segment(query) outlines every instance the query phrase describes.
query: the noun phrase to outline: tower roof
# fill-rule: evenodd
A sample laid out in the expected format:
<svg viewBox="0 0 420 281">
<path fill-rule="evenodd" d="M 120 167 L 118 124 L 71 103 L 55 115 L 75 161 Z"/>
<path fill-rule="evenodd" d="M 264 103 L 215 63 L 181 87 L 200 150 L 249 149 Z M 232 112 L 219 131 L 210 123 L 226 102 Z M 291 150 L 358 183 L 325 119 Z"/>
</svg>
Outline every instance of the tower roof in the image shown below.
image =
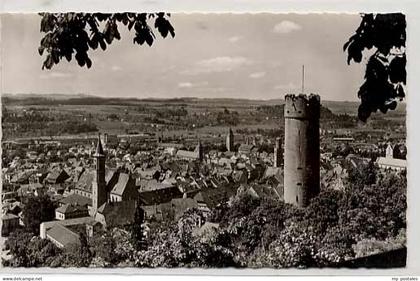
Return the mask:
<svg viewBox="0 0 420 281">
<path fill-rule="evenodd" d="M 98 140 L 96 150 L 94 155 L 92 156 L 97 157 L 103 157 L 105 156 L 103 148 L 100 137 L 100 133 L 98 136 Z"/>
</svg>

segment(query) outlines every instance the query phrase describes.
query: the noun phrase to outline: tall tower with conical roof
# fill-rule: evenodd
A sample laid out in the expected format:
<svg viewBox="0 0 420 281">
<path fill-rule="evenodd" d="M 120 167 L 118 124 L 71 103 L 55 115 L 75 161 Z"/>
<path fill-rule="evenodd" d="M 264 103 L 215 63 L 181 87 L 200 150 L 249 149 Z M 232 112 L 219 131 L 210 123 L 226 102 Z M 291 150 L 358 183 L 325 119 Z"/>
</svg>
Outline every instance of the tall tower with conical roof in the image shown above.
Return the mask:
<svg viewBox="0 0 420 281">
<path fill-rule="evenodd" d="M 226 138 L 226 145 L 227 151 L 233 151 L 234 147 L 234 137 L 233 132 L 231 128 L 229 128 L 229 132 Z"/>
<path fill-rule="evenodd" d="M 100 135 L 98 135 L 98 140 L 96 150 L 93 156 L 95 159 L 96 164 L 95 175 L 92 184 L 92 205 L 93 215 L 97 213 L 98 208 L 107 202 L 107 194 L 105 178 L 105 155 L 101 141 Z"/>
<path fill-rule="evenodd" d="M 201 140 L 199 140 L 197 145 L 195 149 L 195 152 L 198 153 L 198 159 L 199 161 L 203 161 L 204 159 L 204 150 L 203 146 L 201 142 Z"/>
</svg>

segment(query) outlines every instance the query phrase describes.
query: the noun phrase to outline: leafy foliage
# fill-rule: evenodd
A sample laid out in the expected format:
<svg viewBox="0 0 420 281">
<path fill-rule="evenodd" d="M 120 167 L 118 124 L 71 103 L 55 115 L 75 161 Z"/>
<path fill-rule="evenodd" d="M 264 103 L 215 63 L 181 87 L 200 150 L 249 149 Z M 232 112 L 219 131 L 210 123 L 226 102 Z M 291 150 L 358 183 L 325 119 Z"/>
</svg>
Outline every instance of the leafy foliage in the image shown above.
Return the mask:
<svg viewBox="0 0 420 281">
<path fill-rule="evenodd" d="M 58 255 L 59 256 L 61 254 L 61 250 L 54 245 L 51 241 L 34 236 L 32 235 L 34 234 L 23 230 L 18 230 L 10 235 L 6 241 L 5 246 L 10 252 L 13 257 L 8 263 L 10 264 L 3 264 L 15 267 L 32 267 L 51 266 Z"/>
<path fill-rule="evenodd" d="M 230 244 L 224 240 L 229 238 L 223 234 L 215 233 L 208 235 L 201 236 L 194 233 L 194 229 L 196 229 L 198 221 L 203 216 L 200 210 L 192 209 L 184 213 L 177 223 L 170 223 L 167 225 L 160 225 L 152 230 L 146 250 L 137 252 L 135 256 L 135 264 L 140 267 L 176 267 L 180 266 L 197 267 L 206 267 L 237 266 L 233 258 L 233 251 L 226 245 Z"/>
<path fill-rule="evenodd" d="M 134 222 L 132 226 L 131 227 L 131 240 L 133 245 L 136 250 L 140 250 L 143 246 L 144 244 L 143 229 L 142 225 L 144 222 L 144 212 L 142 208 L 141 208 L 139 204 L 137 204 L 135 213 Z"/>
<path fill-rule="evenodd" d="M 371 163 L 367 168 L 353 171 L 353 178 L 344 190 L 324 189 L 304 210 L 269 198 L 257 198 L 241 193 L 225 204 L 213 209 L 210 217 L 197 209 L 188 209 L 178 221 L 150 223 L 147 239 L 142 234 L 141 222 L 127 230 L 114 229 L 97 235 L 88 241 L 83 233 L 80 234 L 80 243 L 69 247 L 62 251 L 48 241 L 37 238 L 31 233 L 19 230 L 8 238 L 6 245 L 13 257 L 9 265 L 18 266 L 80 266 L 191 267 L 296 267 L 300 268 L 334 266 L 350 258 L 364 256 L 405 245 L 406 214 L 406 188 L 407 184 L 405 172 L 378 171 Z M 138 223 L 143 221 L 142 212 L 138 211 L 136 215 Z M 207 227 L 201 227 L 204 220 L 208 222 Z"/>
<path fill-rule="evenodd" d="M 104 51 L 115 40 L 121 40 L 121 35 L 119 29 L 121 25 L 126 26 L 130 32 L 134 28 L 135 34 L 133 40 L 135 44 L 143 45 L 145 43 L 151 47 L 156 38 L 155 34 L 149 21 L 154 19 L 154 27 L 158 31 L 164 39 L 170 34 L 173 38 L 176 35 L 173 27 L 167 18 L 171 15 L 162 12 L 158 13 L 115 13 L 111 14 L 97 13 L 41 13 L 42 18 L 39 30 L 45 34 L 41 41 L 38 50 L 41 57 L 46 51 L 46 56 L 42 68 L 50 69 L 64 58 L 69 62 L 74 58 L 81 67 L 85 66 L 89 68 L 93 65 L 88 53 L 89 49 L 95 50 L 99 47 Z"/>
<path fill-rule="evenodd" d="M 92 250 L 92 254 L 97 257 L 101 258 L 106 264 L 115 264 L 118 260 L 118 256 L 114 251 L 116 247 L 116 242 L 112 235 L 112 233 L 108 232 L 106 232 L 101 235 L 98 235 L 88 242 Z"/>
<path fill-rule="evenodd" d="M 43 196 L 35 197 L 30 197 L 26 203 L 22 211 L 23 215 L 23 222 L 27 230 L 35 234 L 39 234 L 40 224 L 45 221 L 50 221 L 54 219 L 55 215 L 55 208 L 57 207 L 55 203 L 51 201 L 49 197 L 47 195 Z"/>
<path fill-rule="evenodd" d="M 93 255 L 88 243 L 87 238 L 85 233 L 81 231 L 79 234 L 79 243 L 67 246 L 63 254 L 58 256 L 53 265 L 53 266 L 70 267 L 88 267 L 92 261 Z"/>
<path fill-rule="evenodd" d="M 364 50 L 374 49 L 374 53 L 370 57 L 367 64 L 365 74 L 365 80 L 359 90 L 358 95 L 361 100 L 358 112 L 359 119 L 365 122 L 371 114 L 379 109 L 381 112 L 385 113 L 389 110 L 394 110 L 397 105 L 396 98 L 401 100 L 405 97 L 404 88 L 406 81 L 406 72 L 405 68 L 406 64 L 405 48 L 406 38 L 406 23 L 405 16 L 400 13 L 394 13 L 392 14 L 363 14 L 361 23 L 352 37 L 344 44 L 343 48 L 348 54 L 347 62 L 349 65 L 352 60 L 359 64 L 362 60 Z"/>
</svg>

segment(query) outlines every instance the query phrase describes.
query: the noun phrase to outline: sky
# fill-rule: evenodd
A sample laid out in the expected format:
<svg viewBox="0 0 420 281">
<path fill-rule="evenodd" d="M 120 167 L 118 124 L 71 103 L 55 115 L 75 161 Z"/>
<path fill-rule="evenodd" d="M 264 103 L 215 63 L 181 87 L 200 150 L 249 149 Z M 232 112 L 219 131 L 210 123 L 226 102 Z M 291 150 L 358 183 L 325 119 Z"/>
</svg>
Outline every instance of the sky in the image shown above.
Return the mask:
<svg viewBox="0 0 420 281">
<path fill-rule="evenodd" d="M 43 35 L 39 30 L 41 17 L 35 14 L 1 14 L 1 39 L 2 93 L 13 94 L 25 93 L 48 94 L 84 94 L 108 97 L 161 98 L 189 97 L 212 98 L 282 99 L 286 93 L 301 93 L 302 65 L 305 65 L 305 93 L 318 93 L 323 100 L 356 101 L 358 88 L 362 84 L 366 59 L 360 64 L 347 65 L 342 46 L 353 33 L 360 23 L 360 15 L 347 14 L 202 14 L 172 14 L 170 20 L 175 29 L 176 38 L 157 38 L 152 47 L 133 45 L 133 35 L 121 25 L 122 40 L 113 42 L 105 52 L 100 49 L 88 51 L 93 63 L 92 69 L 80 68 L 75 60 L 68 62 L 64 59 L 51 70 L 41 70 L 43 59 L 38 53 L 38 46 Z"/>
</svg>

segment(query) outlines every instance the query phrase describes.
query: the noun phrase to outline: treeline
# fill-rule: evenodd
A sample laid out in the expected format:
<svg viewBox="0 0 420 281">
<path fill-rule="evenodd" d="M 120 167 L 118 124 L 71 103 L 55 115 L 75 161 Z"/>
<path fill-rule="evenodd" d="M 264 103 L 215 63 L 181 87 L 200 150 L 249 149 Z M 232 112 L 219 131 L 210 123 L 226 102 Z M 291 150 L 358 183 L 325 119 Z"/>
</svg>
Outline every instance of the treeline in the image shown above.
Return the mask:
<svg viewBox="0 0 420 281">
<path fill-rule="evenodd" d="M 13 105 L 43 105 L 47 106 L 56 105 L 128 105 L 126 106 L 134 105 L 136 106 L 142 103 L 161 103 L 163 102 L 171 104 L 193 102 L 194 98 L 189 99 L 187 98 L 161 99 L 148 99 L 126 98 L 107 98 L 90 96 L 86 97 L 69 98 L 57 99 L 45 97 L 35 97 L 15 98 L 7 96 L 1 98 L 3 104 L 8 106 Z"/>
</svg>

